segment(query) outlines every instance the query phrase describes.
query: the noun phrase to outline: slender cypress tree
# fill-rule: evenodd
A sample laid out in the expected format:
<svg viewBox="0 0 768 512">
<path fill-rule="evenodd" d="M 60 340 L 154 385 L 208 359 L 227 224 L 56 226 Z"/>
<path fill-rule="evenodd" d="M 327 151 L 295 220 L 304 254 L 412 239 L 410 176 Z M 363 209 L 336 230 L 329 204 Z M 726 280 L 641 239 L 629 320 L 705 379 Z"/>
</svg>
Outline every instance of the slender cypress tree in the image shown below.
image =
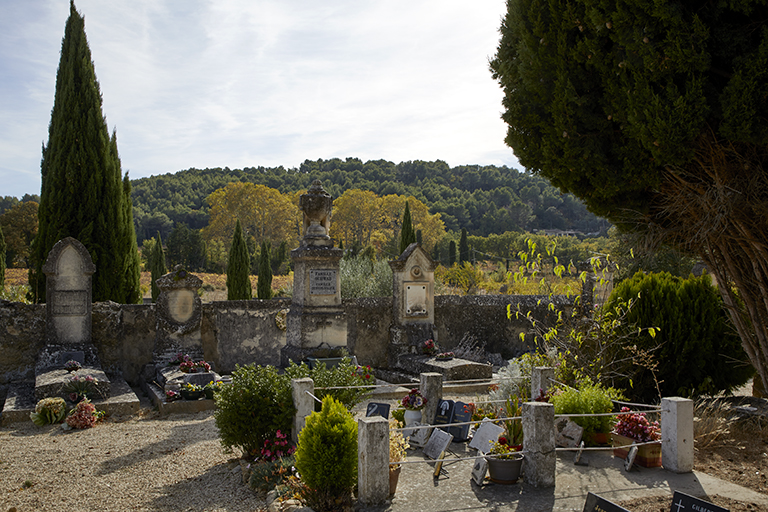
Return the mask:
<svg viewBox="0 0 768 512">
<path fill-rule="evenodd" d="M 151 289 L 152 301 L 155 303 L 160 292 L 159 288 L 156 283 L 157 279 L 164 275 L 167 271 L 162 240 L 159 230 L 158 232 L 156 241 L 149 256 L 149 261 L 151 276 Z"/>
<path fill-rule="evenodd" d="M 459 263 L 462 264 L 466 261 L 469 261 L 469 249 L 467 237 L 467 232 L 465 228 L 462 228 L 460 240 L 459 245 Z"/>
<path fill-rule="evenodd" d="M 248 300 L 252 298 L 251 286 L 249 277 L 250 271 L 250 258 L 240 222 L 238 218 L 236 225 L 230 250 L 229 257 L 229 263 L 227 267 L 227 296 L 228 300 Z"/>
<path fill-rule="evenodd" d="M 1 292 L 4 285 L 5 274 L 6 264 L 6 245 L 1 225 L 0 228 L 0 290 Z"/>
<path fill-rule="evenodd" d="M 272 272 L 270 259 L 271 245 L 269 241 L 265 240 L 261 243 L 259 266 L 259 271 L 257 285 L 257 298 L 262 299 L 270 299 L 272 295 L 271 285 L 272 281 Z"/>
<path fill-rule="evenodd" d="M 449 266 L 453 266 L 453 265 L 456 261 L 456 245 L 455 241 L 451 240 L 449 246 Z"/>
<path fill-rule="evenodd" d="M 403 216 L 399 249 L 400 255 L 404 252 L 410 244 L 416 242 L 416 237 L 413 226 L 408 202 L 406 200 L 405 211 Z"/>
<path fill-rule="evenodd" d="M 53 245 L 59 240 L 68 236 L 76 238 L 86 247 L 96 267 L 93 283 L 93 301 L 111 300 L 120 303 L 134 303 L 140 300 L 139 264 L 127 176 L 123 180 L 115 133 L 110 137 L 106 121 L 102 113 L 102 98 L 84 28 L 84 21 L 72 1 L 63 39 L 47 145 L 43 146 L 41 167 L 42 181 L 38 234 L 32 244 L 29 279 L 32 297 L 37 302 L 45 302 L 45 277 L 42 273 L 42 267 Z"/>
</svg>

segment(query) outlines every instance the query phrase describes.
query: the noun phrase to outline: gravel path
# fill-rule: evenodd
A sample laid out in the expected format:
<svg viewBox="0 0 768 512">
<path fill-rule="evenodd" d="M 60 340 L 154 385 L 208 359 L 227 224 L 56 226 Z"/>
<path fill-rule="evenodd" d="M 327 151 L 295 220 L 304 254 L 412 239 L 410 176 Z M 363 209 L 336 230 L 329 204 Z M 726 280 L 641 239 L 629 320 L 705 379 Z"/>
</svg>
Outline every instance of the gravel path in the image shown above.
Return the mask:
<svg viewBox="0 0 768 512">
<path fill-rule="evenodd" d="M 44 511 L 209 511 L 250 512 L 262 509 L 266 504 L 246 486 L 241 484 L 241 471 L 234 454 L 226 454 L 220 445 L 212 411 L 161 418 L 144 408 L 140 415 L 123 418 L 111 418 L 91 429 L 64 431 L 60 425 L 39 427 L 30 422 L 16 423 L 0 429 L 0 512 L 14 510 L 18 512 Z"/>
</svg>

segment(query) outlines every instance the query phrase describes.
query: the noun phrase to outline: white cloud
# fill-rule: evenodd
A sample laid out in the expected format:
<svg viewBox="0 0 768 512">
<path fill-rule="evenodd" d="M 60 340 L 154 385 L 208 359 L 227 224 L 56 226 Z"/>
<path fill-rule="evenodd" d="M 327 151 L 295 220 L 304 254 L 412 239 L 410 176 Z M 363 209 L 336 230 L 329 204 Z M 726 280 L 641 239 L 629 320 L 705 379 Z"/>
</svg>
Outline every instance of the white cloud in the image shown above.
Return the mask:
<svg viewBox="0 0 768 512">
<path fill-rule="evenodd" d="M 104 100 L 104 109 L 110 128 L 116 127 L 123 167 L 136 177 L 194 167 L 296 166 L 306 159 L 356 156 L 364 160 L 381 158 L 393 161 L 442 159 L 453 165 L 470 163 L 518 165 L 511 151 L 504 146 L 505 125 L 500 119 L 502 93 L 488 72 L 488 60 L 495 51 L 505 0 L 460 1 L 446 0 L 363 2 L 356 0 L 301 1 L 297 0 L 217 0 L 176 2 L 168 0 L 80 0 L 75 3 L 86 19 L 86 30 Z M 0 87 L 0 177 L 10 185 L 2 195 L 39 191 L 40 144 L 46 139 L 61 40 L 69 4 L 60 1 L 28 0 L 14 4 L 0 22 L 0 72 L 7 78 Z"/>
</svg>

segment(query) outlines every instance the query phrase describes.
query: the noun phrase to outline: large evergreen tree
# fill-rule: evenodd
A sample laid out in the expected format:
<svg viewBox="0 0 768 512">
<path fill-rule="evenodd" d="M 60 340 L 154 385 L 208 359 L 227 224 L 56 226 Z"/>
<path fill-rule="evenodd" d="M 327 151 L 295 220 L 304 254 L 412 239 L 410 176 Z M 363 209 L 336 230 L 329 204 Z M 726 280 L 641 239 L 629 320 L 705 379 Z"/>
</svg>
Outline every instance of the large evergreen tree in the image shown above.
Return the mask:
<svg viewBox="0 0 768 512">
<path fill-rule="evenodd" d="M 459 245 L 459 263 L 462 264 L 470 260 L 467 230 L 462 227 L 460 240 Z"/>
<path fill-rule="evenodd" d="M 70 15 L 66 24 L 56 82 L 55 97 L 49 127 L 48 144 L 43 146 L 41 167 L 42 181 L 38 233 L 33 243 L 29 278 L 33 299 L 38 302 L 45 302 L 45 277 L 42 273 L 42 267 L 53 245 L 59 240 L 68 236 L 76 238 L 86 247 L 96 267 L 93 283 L 93 301 L 111 300 L 120 303 L 134 303 L 140 301 L 139 264 L 130 197 L 130 184 L 127 177 L 123 180 L 115 133 L 110 137 L 106 121 L 102 113 L 102 99 L 84 29 L 84 20 L 70 1 Z"/>
<path fill-rule="evenodd" d="M 156 240 L 152 247 L 149 257 L 149 264 L 151 276 L 151 291 L 152 301 L 156 302 L 158 295 L 159 297 L 160 290 L 155 281 L 167 273 L 167 270 L 161 235 L 159 231 L 158 231 Z"/>
<path fill-rule="evenodd" d="M 252 293 L 250 279 L 250 258 L 240 222 L 238 218 L 235 229 L 229 255 L 229 262 L 227 268 L 227 300 L 248 300 L 252 298 Z"/>
<path fill-rule="evenodd" d="M 416 238 L 410 212 L 409 204 L 407 200 L 405 203 L 405 210 L 403 215 L 399 248 L 400 255 L 404 252 L 410 244 L 416 242 Z"/>
<path fill-rule="evenodd" d="M 765 2 L 744 0 L 705 2 L 682 0 L 651 2 L 641 0 L 508 0 L 497 54 L 490 66 L 505 92 L 503 118 L 509 125 L 506 141 L 529 172 L 547 177 L 553 184 L 580 197 L 594 213 L 608 217 L 625 229 L 643 232 L 653 245 L 666 244 L 701 257 L 718 280 L 721 294 L 748 355 L 764 381 L 768 383 L 768 215 L 768 62 L 768 9 Z"/>
<path fill-rule="evenodd" d="M 273 275 L 272 273 L 270 253 L 271 255 L 271 243 L 265 239 L 261 244 L 259 264 L 259 271 L 257 285 L 257 298 L 262 299 L 270 299 L 272 296 L 271 284 Z"/>
</svg>

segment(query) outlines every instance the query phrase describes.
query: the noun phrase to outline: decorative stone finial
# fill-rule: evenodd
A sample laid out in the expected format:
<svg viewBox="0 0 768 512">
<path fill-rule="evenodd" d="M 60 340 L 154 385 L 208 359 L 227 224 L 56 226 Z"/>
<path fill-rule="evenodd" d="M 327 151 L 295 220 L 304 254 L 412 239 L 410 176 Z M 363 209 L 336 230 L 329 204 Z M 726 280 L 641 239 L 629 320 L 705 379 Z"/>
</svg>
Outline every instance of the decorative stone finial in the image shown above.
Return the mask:
<svg viewBox="0 0 768 512">
<path fill-rule="evenodd" d="M 329 235 L 331 214 L 333 199 L 323 188 L 320 180 L 314 180 L 306 194 L 301 195 L 299 205 L 303 213 L 304 236 L 302 242 L 303 245 L 327 246 L 332 246 L 333 243 Z"/>
</svg>

